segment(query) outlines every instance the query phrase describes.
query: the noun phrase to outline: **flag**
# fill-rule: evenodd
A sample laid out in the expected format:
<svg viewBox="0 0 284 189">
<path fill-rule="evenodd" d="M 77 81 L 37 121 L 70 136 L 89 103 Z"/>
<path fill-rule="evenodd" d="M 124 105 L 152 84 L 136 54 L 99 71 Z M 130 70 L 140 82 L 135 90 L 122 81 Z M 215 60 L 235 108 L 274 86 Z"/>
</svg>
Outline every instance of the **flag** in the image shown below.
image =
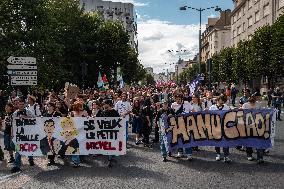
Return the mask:
<svg viewBox="0 0 284 189">
<path fill-rule="evenodd" d="M 122 78 L 120 81 L 120 89 L 124 88 L 124 82 Z"/>
<path fill-rule="evenodd" d="M 201 80 L 201 76 L 199 74 L 197 77 L 188 84 L 190 92 L 190 94 L 188 95 L 192 96 L 195 92 L 196 91 L 199 84 Z"/>
<path fill-rule="evenodd" d="M 99 72 L 97 84 L 98 88 L 102 88 L 104 85 L 104 83 L 100 72 Z"/>
<path fill-rule="evenodd" d="M 106 74 L 104 74 L 102 79 L 103 81 L 104 87 L 105 89 L 109 89 L 109 85 Z"/>
</svg>

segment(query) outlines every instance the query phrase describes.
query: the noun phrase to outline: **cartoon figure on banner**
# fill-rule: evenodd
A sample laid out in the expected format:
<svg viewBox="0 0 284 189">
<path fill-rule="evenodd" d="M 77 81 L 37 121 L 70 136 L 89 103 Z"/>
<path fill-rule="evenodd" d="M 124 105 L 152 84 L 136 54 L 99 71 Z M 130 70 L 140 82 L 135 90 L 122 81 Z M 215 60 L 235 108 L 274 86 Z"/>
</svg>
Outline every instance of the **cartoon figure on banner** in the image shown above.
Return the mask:
<svg viewBox="0 0 284 189">
<path fill-rule="evenodd" d="M 64 154 L 66 155 L 79 154 L 79 143 L 76 137 L 79 134 L 74 122 L 71 118 L 66 118 L 68 117 L 61 119 L 61 124 L 60 124 L 63 130 L 61 133 L 61 136 L 65 139 L 65 143 L 62 149 L 63 153 Z"/>
<path fill-rule="evenodd" d="M 54 138 L 53 136 L 55 129 L 55 124 L 53 120 L 51 119 L 44 121 L 44 130 L 46 134 L 46 137 L 40 140 L 40 149 L 43 155 L 49 155 L 62 154 L 62 146 L 64 146 L 64 142 L 59 140 L 59 139 Z"/>
</svg>

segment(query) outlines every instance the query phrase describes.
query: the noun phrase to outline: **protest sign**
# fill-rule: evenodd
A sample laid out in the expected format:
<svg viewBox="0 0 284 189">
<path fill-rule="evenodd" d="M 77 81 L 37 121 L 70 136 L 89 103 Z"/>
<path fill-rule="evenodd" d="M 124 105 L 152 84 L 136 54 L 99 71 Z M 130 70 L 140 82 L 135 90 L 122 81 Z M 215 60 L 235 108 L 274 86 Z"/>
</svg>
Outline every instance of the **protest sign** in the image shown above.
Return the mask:
<svg viewBox="0 0 284 189">
<path fill-rule="evenodd" d="M 109 155 L 124 155 L 126 152 L 125 120 L 121 118 L 111 118 L 107 117 L 97 118 L 70 118 L 66 117 L 58 118 L 39 117 L 37 118 L 21 119 L 17 118 L 13 120 L 13 141 L 18 152 L 23 155 L 28 156 L 38 156 L 59 154 L 60 155 L 75 155 L 73 154 L 82 155 L 96 154 Z"/>
<path fill-rule="evenodd" d="M 198 112 L 172 117 L 164 116 L 165 138 L 166 136 L 168 150 L 172 151 L 173 149 L 200 146 L 234 147 L 237 146 L 253 147 L 262 149 L 266 149 L 272 146 L 275 133 L 275 117 L 272 109 L 261 109 L 255 110 L 242 110 L 218 111 Z"/>
<path fill-rule="evenodd" d="M 65 90 L 66 98 L 73 99 L 75 99 L 77 95 L 80 91 L 79 87 L 75 85 L 70 84 L 66 86 L 65 85 Z"/>
</svg>

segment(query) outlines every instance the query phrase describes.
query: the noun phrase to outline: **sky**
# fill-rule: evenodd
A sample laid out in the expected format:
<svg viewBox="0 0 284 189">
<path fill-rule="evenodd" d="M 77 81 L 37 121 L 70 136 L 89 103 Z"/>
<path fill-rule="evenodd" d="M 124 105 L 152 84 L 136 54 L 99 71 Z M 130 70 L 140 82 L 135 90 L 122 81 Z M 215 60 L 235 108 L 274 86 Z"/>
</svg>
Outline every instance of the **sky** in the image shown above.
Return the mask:
<svg viewBox="0 0 284 189">
<path fill-rule="evenodd" d="M 222 10 L 233 9 L 233 5 L 232 0 L 111 0 L 114 1 L 134 3 L 137 16 L 138 30 L 138 41 L 139 61 L 146 67 L 153 67 L 155 73 L 165 72 L 168 68 L 169 71 L 174 71 L 174 67 L 173 63 L 178 61 L 179 57 L 185 60 L 192 59 L 198 52 L 199 17 L 199 12 L 195 10 L 180 11 L 179 7 L 184 6 L 188 6 L 196 8 L 205 8 L 219 6 Z M 215 9 L 207 10 L 202 12 L 202 30 L 204 30 L 208 17 L 218 17 L 220 12 L 215 12 Z M 175 51 L 182 51 L 182 53 L 178 53 Z M 173 50 L 173 52 L 168 52 L 168 50 Z"/>
</svg>

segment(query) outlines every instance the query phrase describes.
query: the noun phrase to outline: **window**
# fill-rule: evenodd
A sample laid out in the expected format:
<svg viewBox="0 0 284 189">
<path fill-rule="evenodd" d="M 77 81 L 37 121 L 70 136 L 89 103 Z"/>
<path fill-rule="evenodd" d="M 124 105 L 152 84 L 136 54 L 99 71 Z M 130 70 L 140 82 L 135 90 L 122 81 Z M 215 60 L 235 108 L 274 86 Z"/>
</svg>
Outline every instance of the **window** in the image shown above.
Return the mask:
<svg viewBox="0 0 284 189">
<path fill-rule="evenodd" d="M 264 17 L 270 14 L 269 4 L 265 4 L 267 5 L 264 5 L 263 9 L 263 13 Z"/>
<path fill-rule="evenodd" d="M 284 0 L 279 0 L 279 4 L 278 8 L 280 8 L 284 7 Z"/>
<path fill-rule="evenodd" d="M 243 26 L 243 32 L 245 32 L 246 28 L 245 27 L 246 23 L 244 21 Z"/>
<path fill-rule="evenodd" d="M 237 34 L 240 35 L 241 33 L 241 26 L 237 27 Z"/>
<path fill-rule="evenodd" d="M 258 22 L 260 19 L 260 11 L 256 11 L 258 12 L 255 12 L 255 22 Z"/>
<path fill-rule="evenodd" d="M 243 17 L 245 14 L 245 6 L 244 8 L 243 6 L 242 11 Z"/>
<path fill-rule="evenodd" d="M 252 0 L 248 0 L 247 3 L 248 1 L 248 8 L 249 10 L 252 6 Z"/>
<path fill-rule="evenodd" d="M 253 22 L 252 16 L 251 15 L 248 19 L 248 27 L 252 26 Z"/>
</svg>

